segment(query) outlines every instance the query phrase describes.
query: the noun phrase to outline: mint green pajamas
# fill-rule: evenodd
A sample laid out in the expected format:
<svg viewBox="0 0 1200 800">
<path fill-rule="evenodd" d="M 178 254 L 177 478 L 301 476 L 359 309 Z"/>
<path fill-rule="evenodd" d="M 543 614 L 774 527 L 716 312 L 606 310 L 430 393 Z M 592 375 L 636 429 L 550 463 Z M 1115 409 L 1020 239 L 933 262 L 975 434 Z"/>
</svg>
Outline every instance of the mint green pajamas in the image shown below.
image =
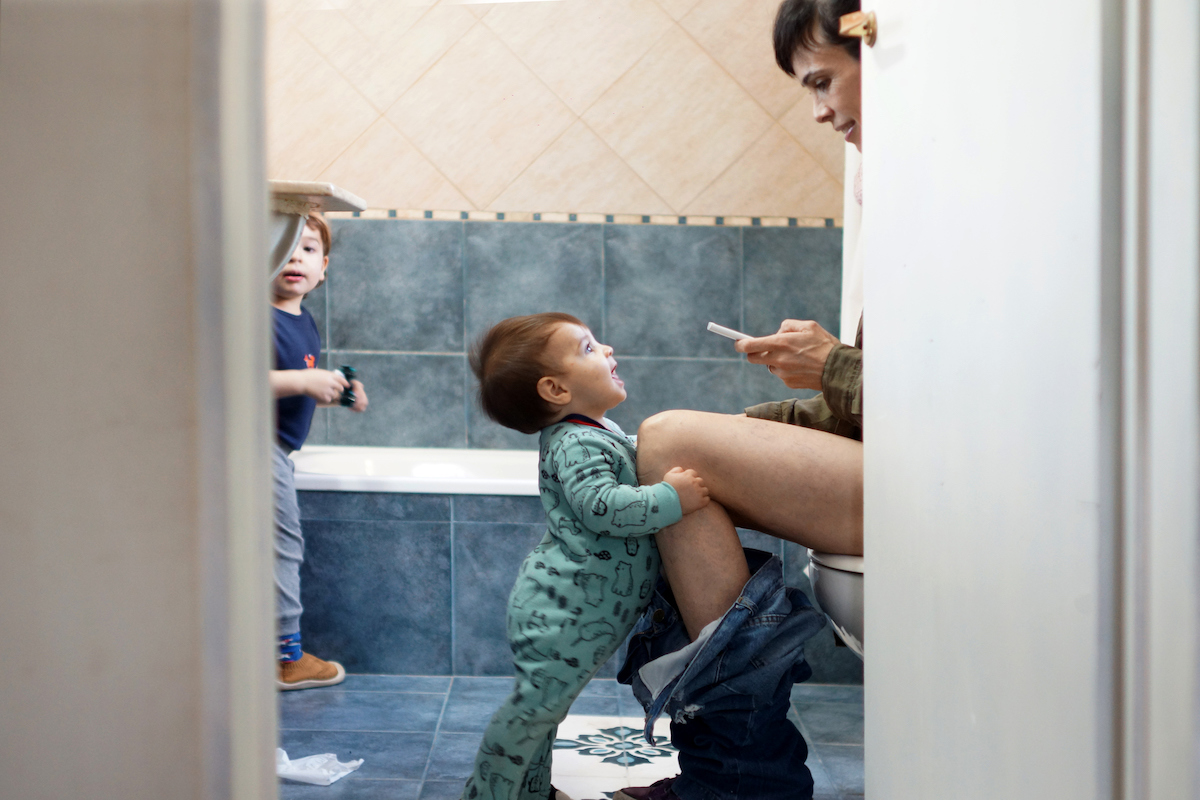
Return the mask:
<svg viewBox="0 0 1200 800">
<path fill-rule="evenodd" d="M 552 751 L 557 729 L 576 696 L 625 639 L 650 600 L 660 563 L 652 533 L 682 519 L 679 497 L 670 485 L 637 486 L 634 444 L 611 422 L 613 430 L 595 427 L 589 421 L 562 421 L 541 430 L 539 491 L 548 519 L 548 533 L 522 564 L 508 602 L 507 629 L 517 678 L 512 692 L 490 721 L 463 796 L 467 800 L 545 800 L 549 795 Z"/>
</svg>

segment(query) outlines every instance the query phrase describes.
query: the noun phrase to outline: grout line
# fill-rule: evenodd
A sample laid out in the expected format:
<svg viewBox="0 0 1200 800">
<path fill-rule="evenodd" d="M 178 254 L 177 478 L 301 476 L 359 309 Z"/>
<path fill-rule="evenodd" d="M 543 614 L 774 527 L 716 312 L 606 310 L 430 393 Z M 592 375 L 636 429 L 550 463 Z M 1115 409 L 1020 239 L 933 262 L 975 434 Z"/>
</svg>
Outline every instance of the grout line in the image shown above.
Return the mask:
<svg viewBox="0 0 1200 800">
<path fill-rule="evenodd" d="M 444 357 L 448 356 L 465 357 L 465 351 L 416 351 L 394 350 L 368 350 L 346 349 L 340 349 L 329 352 L 332 352 L 354 355 L 394 355 L 417 356 Z"/>
<path fill-rule="evenodd" d="M 420 785 L 418 788 L 418 796 L 422 793 L 432 760 L 434 750 L 441 732 L 441 728 L 448 702 L 454 683 L 454 677 L 452 676 L 446 691 L 444 702 L 434 729 L 434 733 L 426 763 L 420 779 Z"/>
<path fill-rule="evenodd" d="M 451 495 L 449 500 L 450 508 L 449 557 L 450 605 L 450 613 L 451 673 L 458 673 L 458 654 L 456 628 L 457 609 L 455 556 L 456 530 L 457 523 L 455 513 L 455 496 Z"/>
<path fill-rule="evenodd" d="M 607 324 L 608 320 L 606 258 L 608 240 L 607 235 L 607 223 L 601 223 L 600 230 L 600 285 L 601 307 L 601 336 L 603 341 L 607 342 Z"/>
<path fill-rule="evenodd" d="M 463 295 L 462 305 L 463 313 L 462 317 L 463 321 L 463 354 L 468 353 L 472 345 L 468 336 L 468 289 L 469 285 L 466 246 L 467 233 L 465 220 L 461 224 L 460 249 L 460 263 Z M 471 382 L 469 376 L 470 371 L 469 366 L 464 370 L 463 383 L 463 395 L 464 447 L 469 448 L 471 436 L 470 404 L 472 400 L 470 390 Z"/>
<path fill-rule="evenodd" d="M 437 730 L 432 730 L 374 729 L 312 728 L 281 727 L 278 729 L 282 731 L 305 732 L 355 733 L 371 733 L 394 734 L 417 735 L 430 735 L 436 737 Z"/>
<path fill-rule="evenodd" d="M 746 318 L 745 314 L 746 302 L 746 293 L 745 289 L 746 279 L 744 236 L 744 228 L 738 227 L 738 234 L 739 261 L 740 271 L 740 307 L 739 330 L 744 331 L 746 327 Z M 739 360 L 744 360 L 740 355 L 739 353 Z"/>
</svg>

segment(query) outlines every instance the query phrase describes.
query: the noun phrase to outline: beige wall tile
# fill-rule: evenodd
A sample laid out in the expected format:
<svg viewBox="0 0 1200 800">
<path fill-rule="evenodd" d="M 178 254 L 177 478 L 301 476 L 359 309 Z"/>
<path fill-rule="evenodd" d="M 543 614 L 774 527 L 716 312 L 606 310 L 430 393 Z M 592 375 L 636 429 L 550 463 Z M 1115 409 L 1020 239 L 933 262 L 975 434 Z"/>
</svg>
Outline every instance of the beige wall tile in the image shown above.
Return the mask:
<svg viewBox="0 0 1200 800">
<path fill-rule="evenodd" d="M 772 36 L 774 19 L 780 0 L 702 0 L 680 21 L 680 25 L 743 87 L 777 119 L 798 102 L 805 92 L 796 80 L 787 76 L 775 63 Z"/>
<path fill-rule="evenodd" d="M 841 217 L 842 185 L 834 179 L 777 123 L 685 210 L 689 214 L 733 214 L 753 216 L 818 217 Z"/>
<path fill-rule="evenodd" d="M 657 0 L 658 3 L 673 19 L 678 20 L 685 16 L 700 0 Z"/>
<path fill-rule="evenodd" d="M 572 123 L 574 114 L 527 69 L 490 30 L 478 23 L 389 110 L 387 116 L 478 208 L 484 208 L 554 140 Z"/>
<path fill-rule="evenodd" d="M 425 7 L 397 4 L 392 0 L 374 0 L 355 4 L 342 12 L 316 11 L 297 15 L 297 28 L 320 53 L 381 112 L 385 111 L 439 58 L 475 24 L 475 19 L 465 6 L 449 6 Z"/>
<path fill-rule="evenodd" d="M 582 122 L 577 122 L 513 182 L 490 206 L 497 211 L 516 210 L 543 211 L 553 210 L 606 212 L 614 209 L 644 213 L 667 213 L 671 211 L 667 204 Z"/>
<path fill-rule="evenodd" d="M 312 180 L 319 174 L 378 118 L 379 114 L 292 26 L 286 26 L 274 32 L 268 39 L 266 131 L 269 177 L 296 180 Z"/>
<path fill-rule="evenodd" d="M 703 189 L 772 125 L 771 117 L 681 29 L 668 32 L 638 64 L 609 89 L 583 117 L 590 127 L 631 166 L 677 212 L 694 199 Z"/>
<path fill-rule="evenodd" d="M 439 185 L 436 190 L 427 197 L 421 208 L 426 209 L 444 209 L 462 211 L 470 211 L 476 207 L 448 181 Z"/>
<path fill-rule="evenodd" d="M 845 153 L 845 139 L 828 124 L 818 124 L 813 117 L 813 107 L 811 97 L 807 95 L 780 119 L 780 123 L 813 157 L 836 181 L 842 182 L 844 173 Z"/>
<path fill-rule="evenodd" d="M 562 2 L 507 3 L 495 5 L 483 21 L 492 30 L 577 114 L 582 113 L 610 86 L 628 70 L 674 23 L 653 0 L 567 0 Z"/>
<path fill-rule="evenodd" d="M 411 208 L 415 209 L 434 208 L 429 203 L 435 197 L 442 201 L 448 197 L 456 198 L 452 207 L 470 209 L 470 204 L 422 154 L 385 119 L 380 118 L 319 176 L 320 180 L 332 182 L 364 198 L 370 207 L 390 209 Z"/>
</svg>

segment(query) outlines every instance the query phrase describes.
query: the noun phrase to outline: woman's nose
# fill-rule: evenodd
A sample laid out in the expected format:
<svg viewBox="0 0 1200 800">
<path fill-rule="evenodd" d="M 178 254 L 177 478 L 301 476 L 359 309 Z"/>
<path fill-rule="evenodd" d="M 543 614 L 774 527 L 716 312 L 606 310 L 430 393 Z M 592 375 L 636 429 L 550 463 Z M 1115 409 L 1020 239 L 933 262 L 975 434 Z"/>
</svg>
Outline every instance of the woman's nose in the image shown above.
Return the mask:
<svg viewBox="0 0 1200 800">
<path fill-rule="evenodd" d="M 828 106 L 818 99 L 814 97 L 814 107 L 813 109 L 814 117 L 817 123 L 824 123 L 830 121 L 833 117 L 833 111 Z"/>
</svg>

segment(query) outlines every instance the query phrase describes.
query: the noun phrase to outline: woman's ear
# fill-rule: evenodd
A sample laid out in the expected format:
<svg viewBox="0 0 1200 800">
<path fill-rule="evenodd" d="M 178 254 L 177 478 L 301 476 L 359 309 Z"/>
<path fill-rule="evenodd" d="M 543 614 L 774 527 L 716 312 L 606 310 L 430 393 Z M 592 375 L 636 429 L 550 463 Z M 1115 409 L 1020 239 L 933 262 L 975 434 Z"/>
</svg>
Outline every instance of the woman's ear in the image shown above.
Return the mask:
<svg viewBox="0 0 1200 800">
<path fill-rule="evenodd" d="M 542 399 L 554 406 L 565 406 L 571 402 L 571 393 L 570 389 L 553 376 L 544 376 L 537 382 L 537 392 Z"/>
</svg>

